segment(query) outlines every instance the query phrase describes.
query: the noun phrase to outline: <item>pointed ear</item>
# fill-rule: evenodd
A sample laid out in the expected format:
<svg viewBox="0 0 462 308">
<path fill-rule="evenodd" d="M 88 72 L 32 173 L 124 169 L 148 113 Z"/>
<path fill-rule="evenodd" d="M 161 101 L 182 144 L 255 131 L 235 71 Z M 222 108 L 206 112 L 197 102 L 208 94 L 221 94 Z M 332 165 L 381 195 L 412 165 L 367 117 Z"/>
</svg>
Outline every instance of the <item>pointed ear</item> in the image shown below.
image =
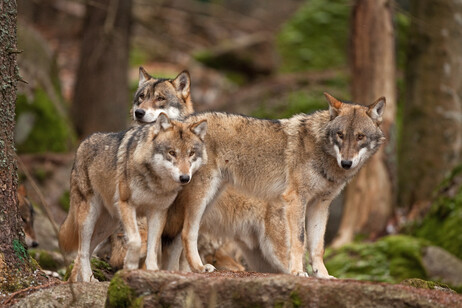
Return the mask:
<svg viewBox="0 0 462 308">
<path fill-rule="evenodd" d="M 343 103 L 338 100 L 326 92 L 324 92 L 324 94 L 329 104 L 329 110 L 331 118 L 331 120 L 338 116 L 338 115 L 343 104 Z"/>
<path fill-rule="evenodd" d="M 152 78 L 146 71 L 144 68 L 140 66 L 139 71 L 139 86 L 146 81 Z"/>
<path fill-rule="evenodd" d="M 177 91 L 181 93 L 183 97 L 187 97 L 189 95 L 190 91 L 190 84 L 191 84 L 189 72 L 185 70 L 186 71 L 181 72 L 172 82 L 172 83 Z"/>
<path fill-rule="evenodd" d="M 156 121 L 161 129 L 164 130 L 166 130 L 172 126 L 172 124 L 170 120 L 166 114 L 162 112 L 158 117 L 156 120 Z"/>
<path fill-rule="evenodd" d="M 380 98 L 375 101 L 375 102 L 368 106 L 368 110 L 367 113 L 377 125 L 380 125 L 383 119 L 383 115 L 385 110 L 386 102 L 385 96 Z"/>
<path fill-rule="evenodd" d="M 208 125 L 206 119 L 204 119 L 191 125 L 190 130 L 195 134 L 203 141 L 206 134 Z"/>
<path fill-rule="evenodd" d="M 161 131 L 166 130 L 172 126 L 172 124 L 170 120 L 166 114 L 162 112 L 159 115 L 155 121 L 150 131 L 150 139 L 154 139 Z"/>
</svg>

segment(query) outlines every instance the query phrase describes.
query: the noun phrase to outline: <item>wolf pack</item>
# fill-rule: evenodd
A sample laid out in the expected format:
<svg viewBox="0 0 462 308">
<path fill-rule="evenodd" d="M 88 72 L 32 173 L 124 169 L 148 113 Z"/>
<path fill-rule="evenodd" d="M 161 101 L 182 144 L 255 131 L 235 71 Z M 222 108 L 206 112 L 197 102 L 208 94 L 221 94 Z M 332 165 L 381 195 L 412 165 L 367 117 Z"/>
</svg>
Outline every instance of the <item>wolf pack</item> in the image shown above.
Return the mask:
<svg viewBox="0 0 462 308">
<path fill-rule="evenodd" d="M 204 243 L 216 241 L 223 243 L 230 241 L 239 249 L 247 269 L 252 271 L 283 273 L 308 277 L 305 261 L 307 251 L 313 277 L 331 278 L 323 262 L 325 233 L 330 203 L 378 149 L 385 139 L 380 127 L 385 109 L 385 98 L 381 97 L 368 106 L 341 101 L 325 93 L 329 109 L 307 114 L 298 114 L 287 119 L 271 120 L 221 112 L 207 112 L 195 113 L 191 96 L 191 78 L 186 70 L 173 79 L 154 78 L 140 66 L 138 88 L 135 95 L 131 112 L 133 127 L 121 132 L 95 133 L 82 141 L 76 152 L 70 180 L 70 207 L 68 215 L 59 231 L 59 245 L 64 252 L 77 251 L 70 281 L 94 281 L 89 259 L 100 244 L 110 238 L 120 239 L 112 242 L 112 255 L 123 255 L 119 262 L 126 269 L 136 269 L 141 266 L 148 270 L 186 270 L 196 272 L 211 272 L 217 269 L 205 261 L 201 250 L 206 249 Z"/>
</svg>

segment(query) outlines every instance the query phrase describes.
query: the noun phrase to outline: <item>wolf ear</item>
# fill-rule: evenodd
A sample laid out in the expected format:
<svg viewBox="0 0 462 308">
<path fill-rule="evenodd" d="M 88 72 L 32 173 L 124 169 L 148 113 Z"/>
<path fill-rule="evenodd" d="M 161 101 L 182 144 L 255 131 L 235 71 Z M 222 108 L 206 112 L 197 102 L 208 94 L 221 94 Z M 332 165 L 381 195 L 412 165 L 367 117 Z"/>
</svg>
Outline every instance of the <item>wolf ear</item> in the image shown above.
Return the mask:
<svg viewBox="0 0 462 308">
<path fill-rule="evenodd" d="M 139 69 L 139 86 L 146 81 L 152 78 L 146 71 L 143 67 L 140 66 Z"/>
<path fill-rule="evenodd" d="M 192 124 L 190 128 L 192 132 L 198 136 L 201 140 L 203 140 L 206 134 L 208 125 L 206 119 L 204 119 L 196 123 Z"/>
<path fill-rule="evenodd" d="M 181 72 L 172 82 L 172 83 L 177 91 L 181 93 L 183 97 L 187 97 L 189 95 L 190 91 L 190 84 L 191 84 L 189 72 L 185 70 L 186 71 Z"/>
<path fill-rule="evenodd" d="M 368 106 L 368 110 L 367 113 L 377 125 L 380 125 L 382 121 L 384 112 L 385 111 L 386 101 L 385 97 L 378 98 L 375 102 Z"/>
<path fill-rule="evenodd" d="M 151 140 L 155 138 L 161 131 L 169 129 L 172 125 L 171 121 L 170 120 L 166 114 L 162 112 L 159 115 L 155 121 L 150 131 L 150 138 Z"/>
<path fill-rule="evenodd" d="M 343 104 L 343 103 L 338 100 L 326 92 L 324 92 L 324 94 L 329 104 L 329 110 L 331 118 L 331 120 L 338 116 L 338 115 Z"/>
</svg>

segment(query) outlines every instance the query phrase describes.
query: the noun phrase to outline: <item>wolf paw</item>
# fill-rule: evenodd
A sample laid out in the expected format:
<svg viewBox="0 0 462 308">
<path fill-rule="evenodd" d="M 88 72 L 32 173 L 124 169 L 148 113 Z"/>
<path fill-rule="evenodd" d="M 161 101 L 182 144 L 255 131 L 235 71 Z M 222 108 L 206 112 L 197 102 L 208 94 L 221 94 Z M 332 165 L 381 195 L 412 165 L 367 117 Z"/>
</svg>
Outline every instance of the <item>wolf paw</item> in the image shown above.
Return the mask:
<svg viewBox="0 0 462 308">
<path fill-rule="evenodd" d="M 298 272 L 294 273 L 294 275 L 301 277 L 309 277 L 308 273 L 303 271 Z"/>
<path fill-rule="evenodd" d="M 209 264 L 205 264 L 207 265 L 204 265 L 203 272 L 214 272 L 216 269 L 213 265 Z"/>
</svg>

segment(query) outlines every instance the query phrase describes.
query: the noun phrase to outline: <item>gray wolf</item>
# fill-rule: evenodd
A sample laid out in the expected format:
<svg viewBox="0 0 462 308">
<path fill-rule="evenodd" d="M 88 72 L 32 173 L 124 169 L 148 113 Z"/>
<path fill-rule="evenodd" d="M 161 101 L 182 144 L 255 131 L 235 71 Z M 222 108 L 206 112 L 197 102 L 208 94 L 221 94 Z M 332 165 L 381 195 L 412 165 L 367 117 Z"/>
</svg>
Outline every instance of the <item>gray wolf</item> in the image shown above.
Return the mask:
<svg viewBox="0 0 462 308">
<path fill-rule="evenodd" d="M 155 78 L 151 76 L 145 71 L 143 67 L 139 68 L 139 85 L 134 97 L 133 106 L 131 112 L 133 120 L 140 124 L 149 123 L 155 121 L 158 115 L 163 112 L 171 119 L 180 119 L 194 112 L 191 99 L 190 90 L 191 81 L 189 73 L 186 71 L 181 72 L 176 78 L 172 79 Z"/>
<path fill-rule="evenodd" d="M 60 229 L 59 236 L 60 248 L 66 252 L 79 248 L 70 279 L 72 281 L 89 281 L 93 279 L 90 264 L 90 257 L 96 246 L 114 232 L 121 221 L 127 240 L 127 251 L 124 262 L 124 268 L 131 269 L 138 268 L 140 258 L 141 240 L 137 225 L 137 215 L 147 216 L 147 246 L 146 269 L 158 270 L 157 254 L 160 237 L 166 221 L 167 210 L 179 192 L 191 179 L 193 175 L 207 160 L 207 154 L 204 142 L 207 126 L 206 120 L 184 123 L 171 120 L 162 112 L 154 123 L 135 127 L 119 133 L 95 133 L 82 142 L 77 150 L 70 183 L 70 208 L 69 213 Z"/>
<path fill-rule="evenodd" d="M 207 164 L 201 168 L 190 184 L 181 191 L 169 210 L 169 222 L 163 233 L 177 242 L 180 232 L 185 255 L 190 268 L 195 272 L 213 271 L 214 267 L 209 264 L 203 265 L 197 249 L 197 242 L 200 226 L 213 234 L 225 233 L 229 236 L 237 235 L 236 239 L 243 244 L 246 260 L 258 267 L 269 268 L 282 272 L 306 276 L 303 266 L 304 247 L 307 242 L 314 277 L 331 278 L 323 262 L 324 244 L 323 240 L 330 202 L 357 172 L 370 156 L 374 154 L 385 139 L 380 127 L 385 106 L 385 98 L 380 98 L 369 106 L 342 102 L 325 93 L 330 109 L 309 114 L 296 115 L 289 119 L 275 120 L 264 120 L 224 113 L 212 112 L 191 115 L 185 118 L 186 124 L 206 119 L 209 127 L 205 139 L 208 156 Z"/>
<path fill-rule="evenodd" d="M 22 222 L 23 229 L 25 234 L 25 239 L 27 247 L 36 248 L 39 244 L 36 239 L 36 236 L 34 228 L 34 224 L 35 212 L 31 202 L 30 201 L 27 196 L 27 191 L 24 185 L 20 185 L 17 190 L 18 206 L 19 212 Z"/>
</svg>

